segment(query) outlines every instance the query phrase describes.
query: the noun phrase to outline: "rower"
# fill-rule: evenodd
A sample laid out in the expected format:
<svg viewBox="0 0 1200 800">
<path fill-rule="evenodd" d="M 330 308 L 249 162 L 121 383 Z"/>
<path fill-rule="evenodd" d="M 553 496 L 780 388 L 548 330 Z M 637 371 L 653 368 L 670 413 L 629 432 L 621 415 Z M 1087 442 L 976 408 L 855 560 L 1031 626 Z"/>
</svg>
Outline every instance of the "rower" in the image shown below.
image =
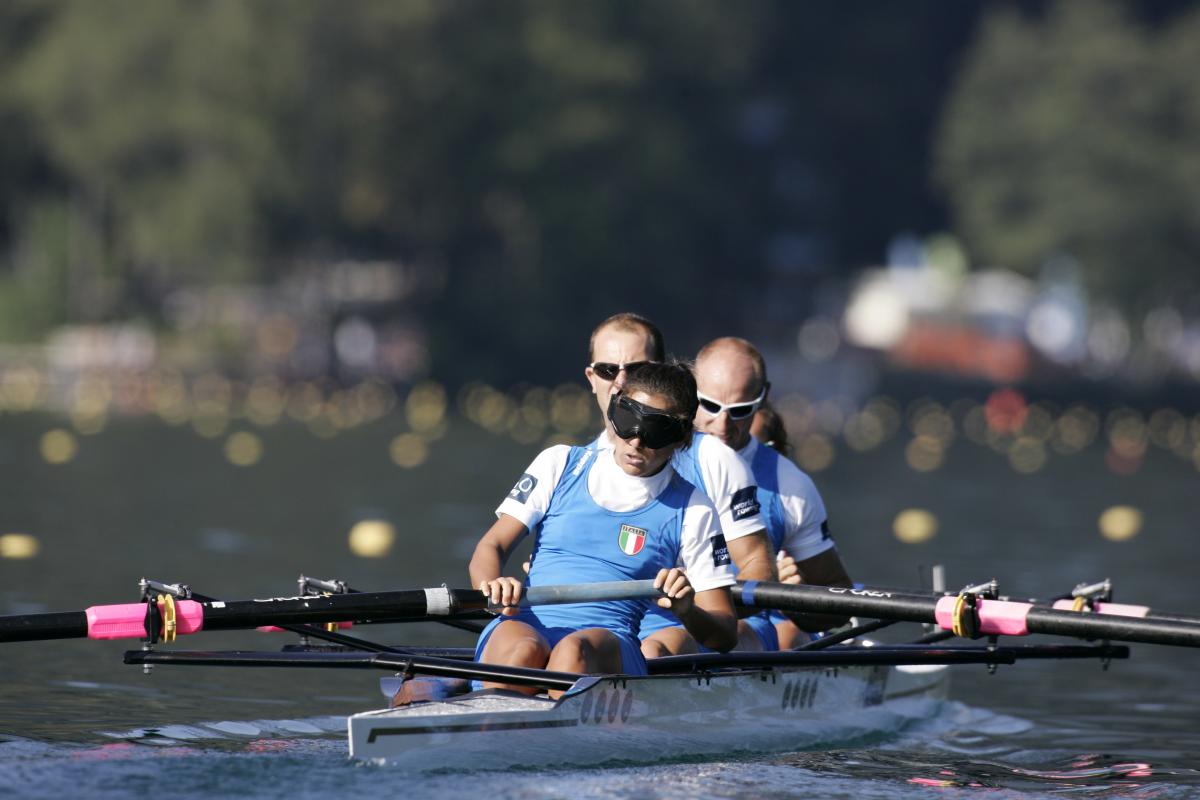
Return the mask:
<svg viewBox="0 0 1200 800">
<path fill-rule="evenodd" d="M 642 600 L 607 601 L 515 609 L 526 586 L 652 578 L 665 595 L 655 602 L 678 616 L 688 634 L 712 649 L 726 651 L 736 644 L 736 619 L 729 587 L 734 582 L 728 560 L 719 551 L 721 539 L 717 513 L 710 500 L 671 467 L 672 455 L 692 445 L 692 422 L 697 404 L 695 381 L 688 367 L 677 363 L 653 363 L 626 377 L 623 388 L 610 396 L 605 420 L 610 447 L 556 445 L 538 455 L 497 510 L 497 520 L 477 544 L 470 566 L 471 582 L 505 611 L 484 630 L 476 649 L 481 662 L 581 673 L 647 674 L 636 631 L 648 605 Z M 529 531 L 536 531 L 533 559 L 525 582 L 501 575 L 509 553 Z"/>
<path fill-rule="evenodd" d="M 697 356 L 696 371 L 699 404 L 694 426 L 733 448 L 753 472 L 757 485 L 758 498 L 777 557 L 780 582 L 842 587 L 852 584 L 831 537 L 824 503 L 811 478 L 783 455 L 750 436 L 756 413 L 766 399 L 769 389 L 764 359 L 748 340 L 727 336 L 708 343 Z M 816 632 L 843 624 L 847 618 L 840 615 L 791 614 L 787 617 L 762 613 L 739 621 L 739 643 L 751 634 L 759 639 L 763 649 L 788 649 L 807 640 L 807 632 Z M 674 641 L 684 634 L 668 614 L 651 611 L 642 625 L 643 652 L 647 652 L 647 644 L 662 638 Z"/>
<path fill-rule="evenodd" d="M 718 438 L 695 433 L 691 447 L 679 449 L 673 460 L 674 469 L 709 496 L 718 513 L 725 548 L 718 547 L 716 558 L 733 562 L 744 580 L 777 580 L 776 565 L 759 507 L 753 474 L 744 461 Z M 645 317 L 629 312 L 612 316 L 600 323 L 591 333 L 588 364 L 585 374 L 603 414 L 612 395 L 649 363 L 664 359 L 663 337 L 657 326 Z M 696 642 L 679 627 L 643 645 L 643 652 L 647 657 L 698 652 Z M 747 634 L 739 638 L 737 650 L 764 650 L 759 637 Z M 606 432 L 601 434 L 592 445 L 599 448 L 612 447 Z"/>
</svg>

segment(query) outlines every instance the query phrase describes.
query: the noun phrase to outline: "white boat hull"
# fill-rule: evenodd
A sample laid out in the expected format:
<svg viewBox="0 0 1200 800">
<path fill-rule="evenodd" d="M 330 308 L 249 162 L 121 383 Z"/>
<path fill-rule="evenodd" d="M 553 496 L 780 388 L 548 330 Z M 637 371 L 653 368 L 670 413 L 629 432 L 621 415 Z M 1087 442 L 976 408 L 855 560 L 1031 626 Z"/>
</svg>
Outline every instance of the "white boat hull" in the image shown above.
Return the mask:
<svg viewBox="0 0 1200 800">
<path fill-rule="evenodd" d="M 558 701 L 485 690 L 445 700 L 357 714 L 349 718 L 350 753 L 354 758 L 422 770 L 653 762 L 698 757 L 725 757 L 741 752 L 782 752 L 826 746 L 896 730 L 912 720 L 934 715 L 946 693 L 948 667 L 940 666 L 878 666 L 753 669 L 692 676 L 657 676 L 630 678 L 585 678 Z"/>
</svg>

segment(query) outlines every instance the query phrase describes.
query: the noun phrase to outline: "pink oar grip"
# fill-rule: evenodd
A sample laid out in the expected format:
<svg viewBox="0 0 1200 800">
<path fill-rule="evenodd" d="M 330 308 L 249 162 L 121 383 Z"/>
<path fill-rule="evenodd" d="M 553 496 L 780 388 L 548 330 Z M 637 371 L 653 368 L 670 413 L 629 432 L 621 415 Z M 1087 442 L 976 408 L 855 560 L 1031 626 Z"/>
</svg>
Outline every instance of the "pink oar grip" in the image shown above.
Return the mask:
<svg viewBox="0 0 1200 800">
<path fill-rule="evenodd" d="M 1103 602 L 1095 603 L 1094 611 L 1098 613 L 1129 617 L 1145 617 L 1149 615 L 1151 608 L 1144 606 Z M 1068 599 L 1056 601 L 1052 606 L 1058 610 L 1073 610 L 1075 601 Z"/>
<path fill-rule="evenodd" d="M 203 607 L 201 603 L 190 600 L 177 600 L 176 607 L 177 635 L 184 635 L 199 632 L 203 627 Z"/>
<path fill-rule="evenodd" d="M 88 624 L 88 639 L 105 639 L 144 638 L 148 636 L 145 625 L 146 611 L 146 603 L 132 603 L 90 607 L 85 611 Z M 191 600 L 178 600 L 176 604 L 176 634 L 181 635 L 195 633 L 203 628 L 203 608 L 201 604 Z"/>
<path fill-rule="evenodd" d="M 976 608 L 979 620 L 979 631 L 984 634 L 1007 635 L 1028 635 L 1026 617 L 1031 607 L 1029 603 L 979 599 Z M 954 612 L 958 599 L 955 595 L 939 598 L 935 608 L 935 616 L 938 626 L 946 630 L 953 630 Z"/>
<path fill-rule="evenodd" d="M 145 629 L 146 603 L 133 603 L 90 607 L 85 611 L 88 624 L 88 639 L 98 639 L 146 638 L 147 634 Z"/>
</svg>

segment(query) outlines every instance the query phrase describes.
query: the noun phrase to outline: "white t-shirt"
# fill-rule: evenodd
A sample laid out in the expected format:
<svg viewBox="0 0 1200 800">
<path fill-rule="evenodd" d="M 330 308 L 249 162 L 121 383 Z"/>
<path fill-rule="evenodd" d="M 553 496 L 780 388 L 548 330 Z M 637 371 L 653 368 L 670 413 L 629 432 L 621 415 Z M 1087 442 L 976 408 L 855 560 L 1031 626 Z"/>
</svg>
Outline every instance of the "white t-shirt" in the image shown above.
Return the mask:
<svg viewBox="0 0 1200 800">
<path fill-rule="evenodd" d="M 781 456 L 776 460 L 778 489 L 785 520 L 785 533 L 781 549 L 797 561 L 804 561 L 834 547 L 835 543 L 828 533 L 827 513 L 822 499 L 812 479 L 788 458 Z M 759 447 L 767 446 L 752 437 L 749 443 L 737 453 L 747 465 L 752 464 Z"/>
<path fill-rule="evenodd" d="M 727 542 L 765 529 L 765 523 L 759 512 L 747 513 L 735 506 L 734 498 L 745 495 L 745 487 L 754 487 L 756 482 L 748 464 L 737 453 L 714 436 L 706 435 L 698 438 L 692 446 L 698 448 L 695 456 L 705 484 L 704 488 L 718 514 L 721 530 Z M 613 450 L 613 445 L 606 430 L 597 437 L 594 444 L 598 449 Z"/>
<path fill-rule="evenodd" d="M 706 495 L 695 488 L 683 513 L 679 566 L 683 568 L 696 592 L 733 585 L 734 577 L 728 562 L 718 565 L 713 553 L 713 538 L 721 533 L 716 511 Z M 643 507 L 665 491 L 675 473 L 669 464 L 655 475 L 643 478 L 627 474 L 618 466 L 611 448 L 596 450 L 595 463 L 588 474 L 588 491 L 593 500 L 603 508 L 616 512 L 632 511 Z M 548 510 L 553 493 L 566 467 L 570 451 L 568 445 L 557 445 L 542 451 L 527 468 L 526 475 L 533 480 L 521 479 L 525 485 L 534 484 L 526 492 L 520 483 L 497 507 L 496 515 L 507 514 L 533 530 Z M 585 469 L 592 459 L 581 459 L 575 469 Z"/>
</svg>

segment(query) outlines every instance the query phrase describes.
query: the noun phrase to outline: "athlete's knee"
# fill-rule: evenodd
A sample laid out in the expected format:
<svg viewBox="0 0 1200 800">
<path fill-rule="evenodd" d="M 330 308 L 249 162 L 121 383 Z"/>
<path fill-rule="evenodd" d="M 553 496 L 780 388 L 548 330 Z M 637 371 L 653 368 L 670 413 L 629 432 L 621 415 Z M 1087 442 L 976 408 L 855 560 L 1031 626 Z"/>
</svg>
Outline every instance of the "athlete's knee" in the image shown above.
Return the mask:
<svg viewBox="0 0 1200 800">
<path fill-rule="evenodd" d="M 756 631 L 744 621 L 739 621 L 737 630 L 738 636 L 737 644 L 734 649 L 738 651 L 748 651 L 755 652 L 764 650 L 763 644 Z"/>
<path fill-rule="evenodd" d="M 641 642 L 641 652 L 646 659 L 658 658 L 673 655 L 664 643 L 654 638 L 647 638 Z"/>
<path fill-rule="evenodd" d="M 596 650 L 592 643 L 583 637 L 575 636 L 568 636 L 556 645 L 550 655 L 548 668 L 555 670 L 580 672 L 585 671 L 595 661 Z"/>
</svg>

